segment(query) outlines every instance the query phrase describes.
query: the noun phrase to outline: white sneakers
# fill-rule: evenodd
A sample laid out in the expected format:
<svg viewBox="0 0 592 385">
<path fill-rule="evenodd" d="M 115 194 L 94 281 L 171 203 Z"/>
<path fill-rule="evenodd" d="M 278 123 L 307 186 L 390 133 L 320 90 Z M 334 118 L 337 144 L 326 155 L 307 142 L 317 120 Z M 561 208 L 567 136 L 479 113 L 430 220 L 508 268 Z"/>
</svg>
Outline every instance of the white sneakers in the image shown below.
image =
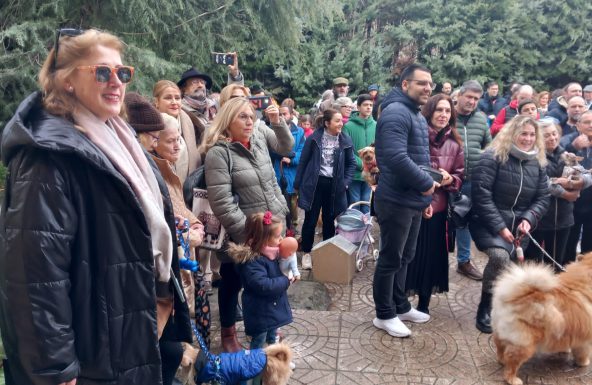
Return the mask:
<svg viewBox="0 0 592 385">
<path fill-rule="evenodd" d="M 412 307 L 411 307 L 410 311 L 406 312 L 408 313 L 399 314 L 398 317 L 401 321 L 407 321 L 415 323 L 425 323 L 429 321 L 431 316 L 427 314 L 419 311 Z"/>
<path fill-rule="evenodd" d="M 419 311 L 412 307 L 407 313 L 400 314 L 396 317 L 385 320 L 374 318 L 373 323 L 374 326 L 385 331 L 390 335 L 396 337 L 407 337 L 411 335 L 411 331 L 404 325 L 402 321 L 407 321 L 415 323 L 424 323 L 429 321 L 430 317 L 429 315 Z"/>
<path fill-rule="evenodd" d="M 411 331 L 406 327 L 398 317 L 396 317 L 391 319 L 385 320 L 374 318 L 373 322 L 374 326 L 385 331 L 390 335 L 396 337 L 401 337 L 399 338 L 407 337 L 411 335 Z"/>
<path fill-rule="evenodd" d="M 301 264 L 301 268 L 304 270 L 311 270 L 312 268 L 312 259 L 310 254 L 308 253 L 307 253 L 302 256 Z"/>
<path fill-rule="evenodd" d="M 290 369 L 294 370 L 296 367 L 295 363 L 291 361 L 290 360 L 289 365 Z"/>
</svg>

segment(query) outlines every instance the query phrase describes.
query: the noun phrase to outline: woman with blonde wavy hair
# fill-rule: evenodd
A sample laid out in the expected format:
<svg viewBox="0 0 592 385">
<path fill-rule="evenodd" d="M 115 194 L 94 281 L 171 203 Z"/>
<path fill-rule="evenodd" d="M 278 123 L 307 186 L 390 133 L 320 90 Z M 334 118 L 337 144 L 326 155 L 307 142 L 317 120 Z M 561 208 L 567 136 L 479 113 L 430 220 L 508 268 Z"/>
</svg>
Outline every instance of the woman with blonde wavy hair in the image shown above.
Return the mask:
<svg viewBox="0 0 592 385">
<path fill-rule="evenodd" d="M 128 124 L 120 116 L 127 85 L 133 78 L 134 68 L 123 63 L 123 42 L 105 31 L 64 28 L 58 31 L 53 49 L 49 53 L 39 74 L 40 91 L 34 92 L 22 102 L 2 133 L 1 154 L 10 171 L 0 217 L 0 326 L 7 358 L 4 364 L 4 373 L 8 384 L 53 384 L 64 385 L 108 383 L 113 385 L 162 383 L 162 366 L 158 339 L 165 333 L 180 341 L 192 342 L 187 306 L 173 293 L 174 281 L 178 274 L 178 258 L 173 243 L 174 223 L 168 200 L 163 198 L 160 181 Z"/>
<path fill-rule="evenodd" d="M 288 207 L 277 182 L 269 153 L 270 150 L 287 157 L 295 141 L 276 107 L 268 109 L 272 128 L 262 125 L 255 129 L 256 113 L 251 103 L 246 97 L 235 97 L 224 103 L 205 136 L 201 148 L 205 155 L 205 173 L 209 203 L 213 212 L 229 234 L 232 241 L 236 243 L 243 243 L 246 239 L 245 221 L 248 216 L 255 213 L 270 211 L 276 216 L 283 218 L 289 213 Z M 238 297 L 241 287 L 240 278 L 230 257 L 224 251 L 217 254 L 221 263 L 220 272 L 222 278 L 218 293 L 222 342 L 223 349 L 228 352 L 242 349 L 237 339 L 235 326 Z"/>
<path fill-rule="evenodd" d="M 535 228 L 547 210 L 550 198 L 547 173 L 544 168 L 547 162 L 543 136 L 538 123 L 531 116 L 517 116 L 507 123 L 496 136 L 489 148 L 485 150 L 473 172 L 472 197 L 472 211 L 470 225 L 471 235 L 478 249 L 486 253 L 489 259 L 483 273 L 482 294 L 477 313 L 476 328 L 485 333 L 491 333 L 491 309 L 492 289 L 495 279 L 511 261 L 522 257 L 520 248 L 525 249 L 529 239 L 524 235 Z"/>
</svg>

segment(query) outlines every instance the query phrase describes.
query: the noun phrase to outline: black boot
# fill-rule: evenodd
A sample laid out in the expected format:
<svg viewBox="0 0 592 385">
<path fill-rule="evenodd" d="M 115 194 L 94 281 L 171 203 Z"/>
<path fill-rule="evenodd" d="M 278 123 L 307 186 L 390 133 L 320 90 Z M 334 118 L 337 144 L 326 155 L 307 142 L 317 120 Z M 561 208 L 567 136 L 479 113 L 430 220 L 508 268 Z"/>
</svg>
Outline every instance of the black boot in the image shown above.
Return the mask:
<svg viewBox="0 0 592 385">
<path fill-rule="evenodd" d="M 481 299 L 478 308 L 476 319 L 476 328 L 483 333 L 492 334 L 491 319 L 491 311 L 492 293 L 482 292 Z"/>
<path fill-rule="evenodd" d="M 426 295 L 420 294 L 419 297 L 417 308 L 417 310 L 426 314 L 429 314 L 429 305 L 431 297 L 431 295 Z"/>
</svg>

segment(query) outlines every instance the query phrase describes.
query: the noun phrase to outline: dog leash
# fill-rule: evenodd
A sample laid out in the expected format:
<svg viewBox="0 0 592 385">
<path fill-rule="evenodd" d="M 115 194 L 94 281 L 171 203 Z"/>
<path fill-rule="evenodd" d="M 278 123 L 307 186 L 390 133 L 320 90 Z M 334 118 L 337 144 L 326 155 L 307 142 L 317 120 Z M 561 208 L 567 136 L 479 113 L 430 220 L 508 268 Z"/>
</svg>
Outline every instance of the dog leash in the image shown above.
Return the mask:
<svg viewBox="0 0 592 385">
<path fill-rule="evenodd" d="M 544 256 L 548 258 L 551 261 L 563 272 L 565 272 L 565 268 L 547 253 L 544 249 L 532 236 L 529 232 L 527 232 L 523 234 L 525 234 L 528 236 L 535 246 L 536 246 L 543 252 Z"/>
<path fill-rule="evenodd" d="M 214 376 L 214 381 L 210 383 L 213 385 L 224 385 L 220 372 L 221 372 L 221 360 L 220 356 L 214 356 L 209 350 L 201 334 L 198 330 L 196 325 L 192 319 L 191 321 L 191 326 L 194 334 L 200 346 L 200 348 L 204 353 L 209 361 L 213 366 L 215 371 Z"/>
</svg>

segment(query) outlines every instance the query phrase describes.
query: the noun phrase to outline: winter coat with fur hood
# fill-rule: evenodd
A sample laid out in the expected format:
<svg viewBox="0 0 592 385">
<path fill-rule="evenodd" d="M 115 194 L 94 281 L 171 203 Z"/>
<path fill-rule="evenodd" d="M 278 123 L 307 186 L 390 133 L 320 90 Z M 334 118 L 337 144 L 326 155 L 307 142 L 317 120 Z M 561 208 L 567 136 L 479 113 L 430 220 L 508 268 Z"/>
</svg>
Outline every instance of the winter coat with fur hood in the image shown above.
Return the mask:
<svg viewBox="0 0 592 385">
<path fill-rule="evenodd" d="M 244 290 L 242 296 L 243 313 L 245 329 L 245 333 L 251 337 L 288 324 L 292 322 L 292 312 L 288 301 L 287 290 L 290 285 L 289 279 L 281 272 L 278 259 L 273 260 L 253 252 L 249 247 L 231 243 L 229 247 L 228 252 L 237 265 Z"/>
</svg>

